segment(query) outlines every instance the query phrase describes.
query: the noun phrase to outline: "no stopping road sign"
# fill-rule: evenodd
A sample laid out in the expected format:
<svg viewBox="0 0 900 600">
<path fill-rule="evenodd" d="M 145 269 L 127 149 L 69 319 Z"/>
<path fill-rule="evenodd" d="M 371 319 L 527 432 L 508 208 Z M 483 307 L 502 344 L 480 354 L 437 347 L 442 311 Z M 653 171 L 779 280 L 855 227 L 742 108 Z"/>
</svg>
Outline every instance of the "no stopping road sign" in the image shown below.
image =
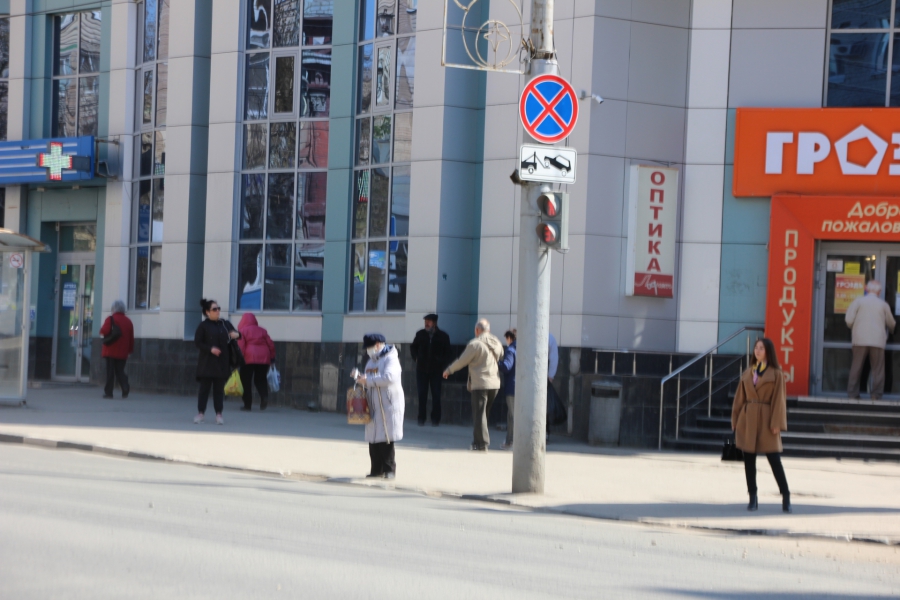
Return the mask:
<svg viewBox="0 0 900 600">
<path fill-rule="evenodd" d="M 566 138 L 574 129 L 578 115 L 578 105 L 576 93 L 568 81 L 556 75 L 546 74 L 535 78 L 528 83 L 522 93 L 519 104 L 520 119 L 527 132 L 537 141 L 547 144 L 553 144 Z"/>
</svg>

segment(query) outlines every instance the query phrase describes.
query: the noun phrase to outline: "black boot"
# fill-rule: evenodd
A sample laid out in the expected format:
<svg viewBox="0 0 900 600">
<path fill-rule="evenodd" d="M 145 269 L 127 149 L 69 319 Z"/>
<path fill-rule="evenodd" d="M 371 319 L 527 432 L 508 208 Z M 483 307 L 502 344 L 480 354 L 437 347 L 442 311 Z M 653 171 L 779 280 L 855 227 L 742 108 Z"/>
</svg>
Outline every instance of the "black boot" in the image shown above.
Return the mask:
<svg viewBox="0 0 900 600">
<path fill-rule="evenodd" d="M 790 500 L 790 493 L 784 493 L 783 496 L 782 508 L 784 513 L 793 513 L 792 508 Z"/>
<path fill-rule="evenodd" d="M 746 510 L 750 511 L 754 511 L 758 510 L 758 499 L 757 495 L 753 494 L 754 495 L 750 495 L 750 500 Z"/>
</svg>

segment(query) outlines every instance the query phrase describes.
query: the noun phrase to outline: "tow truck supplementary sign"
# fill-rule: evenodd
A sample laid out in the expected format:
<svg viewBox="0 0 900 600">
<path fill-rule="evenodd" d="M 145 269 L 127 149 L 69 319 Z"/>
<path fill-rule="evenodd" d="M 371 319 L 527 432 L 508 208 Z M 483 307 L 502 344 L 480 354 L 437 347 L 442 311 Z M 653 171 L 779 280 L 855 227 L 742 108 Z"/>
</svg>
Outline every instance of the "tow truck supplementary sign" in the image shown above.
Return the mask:
<svg viewBox="0 0 900 600">
<path fill-rule="evenodd" d="M 529 181 L 553 183 L 574 184 L 576 179 L 576 165 L 577 153 L 575 149 L 532 145 L 521 145 L 520 153 L 519 174 L 521 180 Z"/>
<path fill-rule="evenodd" d="M 520 97 L 519 108 L 520 119 L 527 132 L 538 142 L 546 144 L 554 144 L 569 136 L 576 124 L 578 115 L 578 101 L 574 88 L 564 79 L 556 75 L 546 74 L 534 78 L 527 84 Z"/>
</svg>

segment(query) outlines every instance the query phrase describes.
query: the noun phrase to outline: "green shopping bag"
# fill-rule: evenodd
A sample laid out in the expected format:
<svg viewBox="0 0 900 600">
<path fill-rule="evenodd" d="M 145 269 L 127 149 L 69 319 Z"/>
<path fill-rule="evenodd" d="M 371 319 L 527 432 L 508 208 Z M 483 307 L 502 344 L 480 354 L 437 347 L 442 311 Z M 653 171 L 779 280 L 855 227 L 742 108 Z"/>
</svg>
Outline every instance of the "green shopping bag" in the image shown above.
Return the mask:
<svg viewBox="0 0 900 600">
<path fill-rule="evenodd" d="M 225 386 L 225 396 L 233 396 L 242 397 L 244 392 L 238 369 L 234 369 Z"/>
</svg>

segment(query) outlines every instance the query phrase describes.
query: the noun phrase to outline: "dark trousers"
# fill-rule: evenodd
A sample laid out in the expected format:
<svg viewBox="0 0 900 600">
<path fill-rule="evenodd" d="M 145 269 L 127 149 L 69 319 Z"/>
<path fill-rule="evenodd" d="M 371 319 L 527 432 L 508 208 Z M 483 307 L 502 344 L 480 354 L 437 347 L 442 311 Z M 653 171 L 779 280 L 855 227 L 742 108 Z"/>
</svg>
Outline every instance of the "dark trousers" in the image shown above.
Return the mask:
<svg viewBox="0 0 900 600">
<path fill-rule="evenodd" d="M 883 348 L 867 346 L 852 346 L 852 360 L 848 383 L 848 397 L 853 398 L 859 398 L 860 392 L 860 381 L 866 357 L 868 357 L 870 365 L 872 378 L 871 399 L 878 399 L 882 397 L 885 385 L 885 352 Z"/>
<path fill-rule="evenodd" d="M 471 393 L 474 444 L 476 449 L 484 449 L 490 446 L 490 437 L 487 418 L 497 394 L 499 390 L 495 389 L 489 390 L 473 390 Z"/>
<path fill-rule="evenodd" d="M 442 373 L 428 373 L 416 370 L 419 406 L 418 413 L 418 421 L 420 424 L 426 422 L 427 410 L 428 391 L 430 386 L 432 398 L 432 403 L 431 422 L 436 425 L 440 423 L 441 417 L 441 402 L 442 380 Z"/>
<path fill-rule="evenodd" d="M 203 415 L 206 411 L 210 390 L 212 390 L 214 407 L 216 414 L 222 414 L 224 406 L 224 389 L 227 379 L 213 378 L 202 378 L 199 380 L 200 384 L 198 395 L 198 412 Z"/>
<path fill-rule="evenodd" d="M 786 495 L 790 493 L 783 466 L 781 462 L 781 453 L 771 453 L 766 455 L 781 494 Z M 757 494 L 756 469 L 756 454 L 744 452 L 744 460 L 746 480 L 749 494 L 753 496 Z"/>
<path fill-rule="evenodd" d="M 387 473 L 396 473 L 396 468 L 394 443 L 381 442 L 379 443 L 369 443 L 369 452 L 371 463 L 370 475 L 383 475 Z"/>
<path fill-rule="evenodd" d="M 261 400 L 260 405 L 262 409 L 267 405 L 268 389 L 267 375 L 269 370 L 269 365 L 261 364 L 248 364 L 240 368 L 240 377 L 244 391 L 242 399 L 245 407 L 249 409 L 252 404 L 252 393 L 251 382 L 254 381 Z"/>
<path fill-rule="evenodd" d="M 111 396 L 113 394 L 115 382 L 117 380 L 122 391 L 123 397 L 128 395 L 130 390 L 129 382 L 125 370 L 127 359 L 119 359 L 106 357 L 106 384 L 104 389 L 105 395 Z"/>
</svg>

